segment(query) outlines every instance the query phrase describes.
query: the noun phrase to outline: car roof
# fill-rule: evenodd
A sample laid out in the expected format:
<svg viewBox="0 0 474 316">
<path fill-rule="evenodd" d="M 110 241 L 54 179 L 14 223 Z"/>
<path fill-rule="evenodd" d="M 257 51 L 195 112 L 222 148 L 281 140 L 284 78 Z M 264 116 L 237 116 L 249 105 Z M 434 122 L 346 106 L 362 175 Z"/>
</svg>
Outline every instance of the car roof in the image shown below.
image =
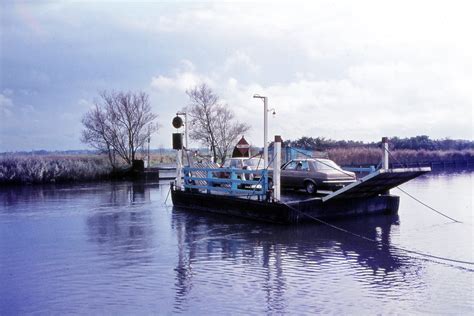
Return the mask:
<svg viewBox="0 0 474 316">
<path fill-rule="evenodd" d="M 332 160 L 325 158 L 303 158 L 301 159 L 293 159 L 290 161 L 321 161 L 319 160 L 326 161 L 332 161 Z"/>
<path fill-rule="evenodd" d="M 228 158 L 228 160 L 241 160 L 256 159 L 262 159 L 259 157 L 230 157 L 232 158 Z"/>
</svg>

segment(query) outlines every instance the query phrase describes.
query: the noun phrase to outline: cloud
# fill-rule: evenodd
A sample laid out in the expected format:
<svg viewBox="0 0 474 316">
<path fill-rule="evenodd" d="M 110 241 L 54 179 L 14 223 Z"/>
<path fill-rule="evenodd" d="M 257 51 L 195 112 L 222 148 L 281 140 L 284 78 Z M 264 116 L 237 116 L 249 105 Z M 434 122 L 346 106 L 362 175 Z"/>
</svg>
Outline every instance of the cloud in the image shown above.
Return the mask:
<svg viewBox="0 0 474 316">
<path fill-rule="evenodd" d="M 2 121 L 12 116 L 12 110 L 14 106 L 13 100 L 6 96 L 11 94 L 8 92 L 12 90 L 6 91 L 4 89 L 4 93 L 0 93 L 0 120 Z"/>
<path fill-rule="evenodd" d="M 202 76 L 192 72 L 184 72 L 182 73 L 177 73 L 175 76 L 171 77 L 160 75 L 156 77 L 153 77 L 150 84 L 152 88 L 162 92 L 164 91 L 175 90 L 183 92 L 192 87 L 201 83 L 205 83 L 212 84 L 212 80 L 206 76 Z"/>
<path fill-rule="evenodd" d="M 231 106 L 239 120 L 247 122 L 253 127 L 248 136 L 254 143 L 259 143 L 263 137 L 262 124 L 263 116 L 261 102 L 252 98 L 255 93 L 268 96 L 270 108 L 275 108 L 277 115 L 270 119 L 270 134 L 280 134 L 285 138 L 295 139 L 304 136 L 320 136 L 341 139 L 377 140 L 382 136 L 410 136 L 424 134 L 429 134 L 435 137 L 456 137 L 460 130 L 459 126 L 471 127 L 471 116 L 466 116 L 466 110 L 470 109 L 471 100 L 467 85 L 462 89 L 457 84 L 450 84 L 453 78 L 446 78 L 448 71 L 441 65 L 419 65 L 402 62 L 392 63 L 364 63 L 349 67 L 342 78 L 327 80 L 314 78 L 310 75 L 300 74 L 298 79 L 285 83 L 263 85 L 256 82 L 243 83 L 227 74 L 226 60 L 222 66 L 218 65 L 207 73 L 177 72 L 173 78 L 161 77 L 152 80 L 152 86 L 173 87 L 183 90 L 190 87 L 186 78 L 208 78 L 212 76 L 212 86 L 224 102 Z M 470 138 L 469 129 L 461 137 Z M 469 78 L 457 79 L 469 81 Z"/>
<path fill-rule="evenodd" d="M 2 129 L 10 128 L 11 140 L 5 147 L 17 149 L 20 143 L 14 137 L 25 139 L 40 132 L 46 136 L 34 146 L 49 148 L 63 144 L 77 149 L 83 146 L 79 141 L 59 140 L 61 135 L 76 132 L 82 116 L 99 90 L 146 90 L 164 127 L 154 142 L 168 146 L 171 129 L 166 122 L 187 103 L 185 90 L 201 82 L 207 82 L 235 112 L 238 118 L 251 124 L 254 128 L 249 135 L 256 144 L 261 143 L 263 110 L 260 101 L 252 98 L 253 93 L 266 94 L 278 114 L 270 122 L 270 134 L 279 133 L 285 138 L 297 138 L 303 135 L 374 140 L 383 135 L 411 136 L 425 133 L 433 137 L 472 138 L 472 35 L 471 2 L 413 3 L 405 0 L 379 3 L 371 1 L 337 2 L 324 0 L 309 2 L 161 2 L 121 3 L 64 1 L 60 2 L 27 2 L 3 6 L 0 12 L 2 22 L 2 95 L 1 116 L 12 115 Z M 27 105 L 38 114 L 33 116 L 21 115 L 20 105 Z M 71 114 L 67 119 L 50 124 L 50 119 L 63 112 Z M 16 131 L 13 121 L 25 124 L 25 133 Z"/>
</svg>

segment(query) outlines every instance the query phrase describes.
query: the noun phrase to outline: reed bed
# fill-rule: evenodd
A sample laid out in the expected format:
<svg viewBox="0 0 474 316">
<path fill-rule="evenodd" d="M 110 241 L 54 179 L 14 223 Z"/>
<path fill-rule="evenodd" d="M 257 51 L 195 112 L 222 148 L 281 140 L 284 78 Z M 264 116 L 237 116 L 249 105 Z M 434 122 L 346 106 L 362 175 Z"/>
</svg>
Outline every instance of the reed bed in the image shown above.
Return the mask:
<svg viewBox="0 0 474 316">
<path fill-rule="evenodd" d="M 437 150 L 415 150 L 403 149 L 401 150 L 393 150 L 389 159 L 394 162 L 405 163 L 418 163 L 450 161 L 459 161 L 474 160 L 474 150 L 470 149 L 462 150 L 449 150 L 445 151 Z M 378 165 L 381 160 L 382 153 L 381 149 L 364 147 L 359 147 L 355 148 L 337 148 L 328 150 L 328 157 L 341 165 Z"/>
<path fill-rule="evenodd" d="M 150 167 L 154 167 L 159 165 L 162 164 L 172 164 L 176 163 L 176 155 L 174 154 L 154 153 L 150 153 Z M 142 157 L 139 158 L 147 161 L 147 157 L 145 155 Z"/>
<path fill-rule="evenodd" d="M 105 156 L 94 156 L 90 155 L 84 156 L 30 156 L 9 155 L 0 157 L 0 184 L 21 183 L 39 183 L 60 182 L 87 181 L 107 178 L 111 173 L 112 170 Z"/>
<path fill-rule="evenodd" d="M 0 184 L 50 183 L 53 182 L 72 182 L 102 180 L 113 178 L 118 179 L 126 175 L 129 166 L 124 165 L 115 170 L 111 167 L 107 156 L 102 155 L 32 155 L 6 154 L 0 156 Z M 169 164 L 175 162 L 175 157 L 172 155 L 154 153 L 150 155 L 150 166 L 153 167 L 162 164 Z M 138 157 L 141 159 L 146 159 L 146 157 Z"/>
</svg>

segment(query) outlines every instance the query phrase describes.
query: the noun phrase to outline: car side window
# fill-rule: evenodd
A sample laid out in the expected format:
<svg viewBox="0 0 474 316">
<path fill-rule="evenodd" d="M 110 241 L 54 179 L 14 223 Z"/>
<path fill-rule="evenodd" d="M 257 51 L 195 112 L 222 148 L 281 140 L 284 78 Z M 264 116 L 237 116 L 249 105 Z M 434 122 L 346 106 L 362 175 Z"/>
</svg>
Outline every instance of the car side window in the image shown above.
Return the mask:
<svg viewBox="0 0 474 316">
<path fill-rule="evenodd" d="M 307 171 L 309 170 L 309 166 L 308 161 L 302 161 L 301 164 L 302 164 L 301 166 L 301 170 L 303 171 Z"/>
<path fill-rule="evenodd" d="M 301 161 L 297 163 L 296 168 L 297 171 L 307 171 L 309 170 L 309 166 L 307 161 Z"/>
<path fill-rule="evenodd" d="M 285 170 L 295 170 L 297 166 L 298 162 L 296 161 L 290 161 L 292 162 L 288 163 L 284 169 Z"/>
</svg>

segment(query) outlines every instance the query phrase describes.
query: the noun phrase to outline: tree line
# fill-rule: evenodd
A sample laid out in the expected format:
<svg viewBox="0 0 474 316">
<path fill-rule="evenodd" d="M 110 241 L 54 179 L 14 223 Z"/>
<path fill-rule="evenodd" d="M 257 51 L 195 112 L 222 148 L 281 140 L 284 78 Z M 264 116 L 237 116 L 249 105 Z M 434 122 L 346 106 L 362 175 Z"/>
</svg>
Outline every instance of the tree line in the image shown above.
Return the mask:
<svg viewBox="0 0 474 316">
<path fill-rule="evenodd" d="M 459 150 L 474 149 L 474 141 L 466 140 L 458 140 L 446 138 L 444 139 L 431 139 L 426 135 L 421 135 L 419 136 L 401 138 L 396 136 L 389 138 L 389 145 L 392 150 L 400 150 L 404 149 L 417 150 L 440 150 L 444 151 L 449 150 Z M 304 136 L 296 140 L 288 140 L 284 142 L 286 146 L 298 147 L 310 150 L 325 151 L 338 148 L 359 148 L 363 147 L 370 148 L 380 148 L 382 142 L 367 142 L 348 140 L 337 140 L 327 139 L 323 137 L 316 137 L 316 138 Z"/>
</svg>

